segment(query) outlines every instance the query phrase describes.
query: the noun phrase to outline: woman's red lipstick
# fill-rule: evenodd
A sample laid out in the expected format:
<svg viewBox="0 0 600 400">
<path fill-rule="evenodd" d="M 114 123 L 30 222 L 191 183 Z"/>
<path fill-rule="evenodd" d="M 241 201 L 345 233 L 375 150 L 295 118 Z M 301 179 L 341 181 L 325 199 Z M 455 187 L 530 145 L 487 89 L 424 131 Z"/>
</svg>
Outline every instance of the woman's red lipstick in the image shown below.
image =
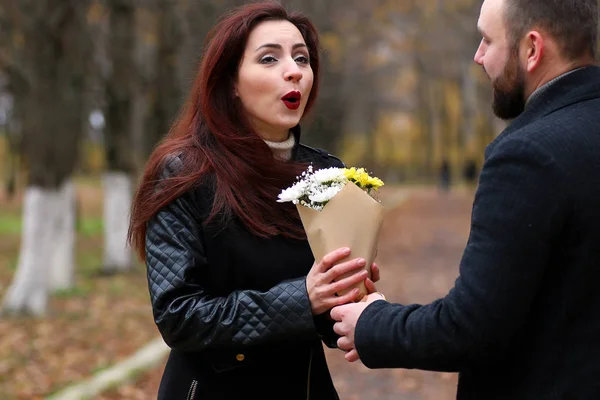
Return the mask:
<svg viewBox="0 0 600 400">
<path fill-rule="evenodd" d="M 299 108 L 300 104 L 301 97 L 301 93 L 298 91 L 291 91 L 285 95 L 281 99 L 288 109 L 295 110 Z"/>
</svg>

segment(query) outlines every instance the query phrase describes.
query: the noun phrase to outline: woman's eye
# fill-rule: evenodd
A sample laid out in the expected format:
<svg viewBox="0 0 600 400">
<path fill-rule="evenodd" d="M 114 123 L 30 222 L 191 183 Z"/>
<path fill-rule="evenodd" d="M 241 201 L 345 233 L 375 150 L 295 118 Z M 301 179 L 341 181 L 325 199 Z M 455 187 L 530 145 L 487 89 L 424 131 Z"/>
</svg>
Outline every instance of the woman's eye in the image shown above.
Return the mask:
<svg viewBox="0 0 600 400">
<path fill-rule="evenodd" d="M 302 64 L 308 64 L 309 62 L 308 57 L 304 56 L 305 55 L 300 55 L 295 58 L 295 61 Z"/>
<path fill-rule="evenodd" d="M 269 55 L 266 56 L 262 57 L 259 62 L 262 64 L 267 64 L 272 63 L 278 60 L 274 57 Z"/>
</svg>

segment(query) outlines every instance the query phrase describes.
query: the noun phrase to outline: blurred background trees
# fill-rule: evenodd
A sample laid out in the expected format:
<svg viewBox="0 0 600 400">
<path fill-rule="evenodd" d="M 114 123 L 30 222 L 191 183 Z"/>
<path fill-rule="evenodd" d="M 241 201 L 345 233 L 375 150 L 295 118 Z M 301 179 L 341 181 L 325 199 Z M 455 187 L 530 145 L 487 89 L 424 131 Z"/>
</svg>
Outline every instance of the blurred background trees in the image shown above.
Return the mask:
<svg viewBox="0 0 600 400">
<path fill-rule="evenodd" d="M 7 195 L 24 192 L 21 251 L 13 282 L 3 299 L 3 309 L 16 313 L 44 314 L 48 292 L 72 286 L 74 235 L 79 210 L 71 178 L 98 180 L 103 184 L 103 259 L 98 272 L 111 273 L 129 270 L 135 262 L 125 244 L 129 204 L 136 181 L 148 155 L 168 129 L 190 87 L 200 59 L 204 37 L 216 19 L 223 11 L 246 1 L 226 0 L 0 0 L 0 177 Z M 280 0 L 284 5 L 307 13 L 320 30 L 323 52 L 322 85 L 316 107 L 303 124 L 303 141 L 312 146 L 325 148 L 341 157 L 349 165 L 364 165 L 388 183 L 426 183 L 437 179 L 441 165 L 447 162 L 452 179 L 461 178 L 464 168 L 479 169 L 485 147 L 504 125 L 491 114 L 489 81 L 472 59 L 479 42 L 476 23 L 481 1 L 469 0 L 372 0 Z"/>
<path fill-rule="evenodd" d="M 322 86 L 317 107 L 304 123 L 307 142 L 336 153 L 353 163 L 368 163 L 399 180 L 420 180 L 433 177 L 437 166 L 447 157 L 455 168 L 467 157 L 481 160 L 481 150 L 500 128 L 489 110 L 490 91 L 487 79 L 471 59 L 480 40 L 475 26 L 481 1 L 469 0 L 440 1 L 436 0 L 377 0 L 369 3 L 356 0 L 280 0 L 288 7 L 306 12 L 318 27 L 322 38 L 324 64 Z M 12 153 L 21 153 L 27 146 L 18 147 L 18 134 L 7 126 L 22 125 L 19 109 L 31 110 L 23 104 L 33 77 L 51 73 L 50 60 L 36 60 L 35 57 L 54 57 L 69 68 L 86 71 L 87 84 L 77 83 L 76 73 L 65 72 L 73 82 L 70 91 L 85 98 L 77 104 L 87 125 L 81 133 L 82 142 L 71 141 L 82 151 L 77 164 L 77 172 L 98 174 L 108 171 L 139 171 L 147 155 L 169 126 L 191 84 L 201 53 L 204 37 L 218 15 L 243 1 L 229 0 L 53 0 L 2 0 L 0 11 L 1 30 L 0 61 L 2 95 L 11 97 L 11 105 L 1 102 L 3 148 Z M 43 8 L 42 3 L 60 13 L 75 9 L 83 11 L 84 25 L 78 30 L 65 28 L 59 16 L 35 20 L 34 14 Z M 49 41 L 53 36 L 71 55 L 52 53 Z M 103 127 L 89 126 L 90 114 L 96 110 L 102 113 Z M 34 49 L 34 38 L 26 32 L 28 28 L 41 38 L 46 54 Z M 7 185 L 15 171 L 6 159 L 2 171 Z M 54 97 L 55 92 L 36 84 L 33 89 Z M 32 95 L 48 108 L 57 104 Z M 63 29 L 58 33 L 43 33 L 43 29 Z M 79 113 L 78 108 L 68 108 L 68 115 Z M 86 39 L 90 44 L 77 47 Z"/>
<path fill-rule="evenodd" d="M 41 314 L 45 312 L 48 291 L 67 288 L 72 286 L 75 218 L 75 197 L 71 178 L 76 166 L 78 152 L 84 128 L 86 86 L 92 51 L 87 30 L 88 1 L 67 2 L 60 0 L 22 0 L 2 9 L 0 16 L 3 26 L 0 63 L 7 84 L 3 95 L 12 98 L 5 112 L 4 125 L 9 127 L 8 151 L 16 152 L 20 160 L 20 168 L 10 168 L 10 174 L 26 173 L 23 207 L 23 227 L 21 249 L 15 278 L 5 297 L 4 308 L 11 312 Z M 11 185 L 15 180 L 14 176 L 7 179 Z"/>
</svg>

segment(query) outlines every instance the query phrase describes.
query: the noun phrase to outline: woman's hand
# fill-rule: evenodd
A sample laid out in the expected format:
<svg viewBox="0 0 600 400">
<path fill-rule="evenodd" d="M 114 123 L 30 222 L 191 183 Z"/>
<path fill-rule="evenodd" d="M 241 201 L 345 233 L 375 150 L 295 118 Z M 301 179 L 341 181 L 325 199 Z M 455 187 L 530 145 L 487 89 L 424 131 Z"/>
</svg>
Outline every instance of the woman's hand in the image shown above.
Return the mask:
<svg viewBox="0 0 600 400">
<path fill-rule="evenodd" d="M 319 315 L 329 310 L 335 306 L 355 301 L 358 297 L 360 293 L 356 287 L 341 296 L 337 296 L 336 293 L 348 288 L 368 278 L 368 273 L 364 268 L 365 264 L 365 260 L 360 258 L 354 259 L 336 264 L 350 255 L 350 248 L 339 248 L 325 255 L 321 261 L 315 263 L 307 275 L 306 282 L 308 294 L 311 305 L 311 310 L 313 315 Z M 379 279 L 379 271 L 376 267 L 376 272 L 372 271 L 372 278 Z M 337 278 L 352 271 L 356 271 L 349 276 L 341 279 L 337 282 Z"/>
<path fill-rule="evenodd" d="M 371 270 L 371 278 L 367 278 L 365 281 L 365 286 L 367 290 L 367 295 L 372 293 L 377 292 L 377 290 L 374 283 L 379 281 L 380 277 L 380 270 L 378 264 L 374 263 L 372 263 Z"/>
</svg>

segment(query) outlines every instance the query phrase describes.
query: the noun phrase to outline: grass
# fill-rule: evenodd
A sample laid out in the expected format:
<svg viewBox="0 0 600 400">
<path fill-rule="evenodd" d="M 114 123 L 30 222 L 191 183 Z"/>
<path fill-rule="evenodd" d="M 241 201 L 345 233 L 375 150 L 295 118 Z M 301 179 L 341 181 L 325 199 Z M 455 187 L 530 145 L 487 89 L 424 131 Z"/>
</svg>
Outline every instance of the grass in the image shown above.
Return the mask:
<svg viewBox="0 0 600 400">
<path fill-rule="evenodd" d="M 101 235 L 103 232 L 103 222 L 102 218 L 98 217 L 87 217 L 79 220 L 78 224 L 77 229 L 80 234 L 84 236 L 91 237 Z"/>
<path fill-rule="evenodd" d="M 0 213 L 0 236 L 20 235 L 22 227 L 22 218 L 21 214 L 11 213 Z M 84 236 L 89 237 L 100 235 L 103 233 L 103 221 L 101 217 L 84 217 L 79 220 L 77 224 L 77 232 Z"/>
<path fill-rule="evenodd" d="M 13 213 L 0 213 L 0 236 L 19 235 L 21 230 L 22 223 L 21 216 Z"/>
<path fill-rule="evenodd" d="M 89 296 L 93 289 L 90 285 L 81 284 L 68 289 L 64 289 L 58 290 L 53 293 L 53 296 L 58 299 L 66 299 L 76 297 L 82 297 Z"/>
</svg>

